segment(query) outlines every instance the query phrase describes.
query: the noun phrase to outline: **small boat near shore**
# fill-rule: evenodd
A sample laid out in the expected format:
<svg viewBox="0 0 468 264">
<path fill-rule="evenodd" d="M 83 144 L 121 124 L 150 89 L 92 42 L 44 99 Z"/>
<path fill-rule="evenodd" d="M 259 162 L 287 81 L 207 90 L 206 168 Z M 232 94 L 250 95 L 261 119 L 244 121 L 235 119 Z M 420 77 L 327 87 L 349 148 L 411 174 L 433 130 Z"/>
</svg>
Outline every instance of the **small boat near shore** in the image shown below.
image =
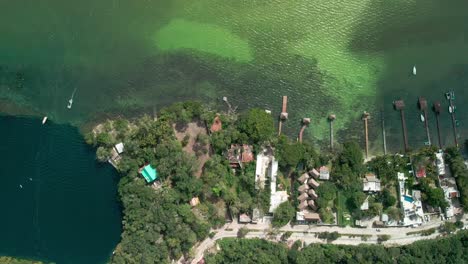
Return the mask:
<svg viewBox="0 0 468 264">
<path fill-rule="evenodd" d="M 76 92 L 77 88 L 75 88 L 69 100 L 68 99 L 68 103 L 67 108 L 70 109 L 71 109 L 73 103 L 73 99 Z"/>
<path fill-rule="evenodd" d="M 455 95 L 454 91 L 448 91 L 450 92 L 446 92 L 445 95 L 447 100 L 455 100 Z"/>
<path fill-rule="evenodd" d="M 71 98 L 68 102 L 67 108 L 70 109 L 71 109 L 73 103 L 73 99 Z"/>
<path fill-rule="evenodd" d="M 423 114 L 420 114 L 420 118 L 421 122 L 424 122 L 425 120 L 425 118 Z"/>
<path fill-rule="evenodd" d="M 47 121 L 48 117 L 46 116 L 45 116 L 42 121 L 42 125 L 44 125 Z"/>
<path fill-rule="evenodd" d="M 454 113 L 456 109 L 456 106 L 449 106 L 448 109 L 449 113 Z"/>
</svg>

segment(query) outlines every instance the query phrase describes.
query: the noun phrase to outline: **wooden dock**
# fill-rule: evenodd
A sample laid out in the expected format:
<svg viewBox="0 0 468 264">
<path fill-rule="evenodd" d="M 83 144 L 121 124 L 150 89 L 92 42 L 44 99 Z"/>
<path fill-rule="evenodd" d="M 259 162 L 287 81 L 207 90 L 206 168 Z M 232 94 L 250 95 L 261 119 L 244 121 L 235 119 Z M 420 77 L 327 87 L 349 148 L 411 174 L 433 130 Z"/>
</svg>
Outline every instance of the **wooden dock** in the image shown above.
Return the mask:
<svg viewBox="0 0 468 264">
<path fill-rule="evenodd" d="M 333 134 L 333 123 L 336 118 L 336 115 L 334 114 L 330 114 L 328 117 L 328 119 L 330 127 L 330 148 L 332 152 L 334 147 L 333 145 L 334 143 Z"/>
<path fill-rule="evenodd" d="M 366 159 L 368 158 L 369 150 L 368 130 L 368 119 L 370 118 L 370 114 L 367 112 L 365 110 L 362 116 L 362 120 L 364 121 L 365 139 L 365 143 Z"/>
<path fill-rule="evenodd" d="M 288 119 L 287 106 L 288 97 L 287 96 L 283 96 L 282 99 L 282 110 L 280 114 L 279 122 L 278 135 L 281 135 L 282 126 L 282 122 Z"/>
<path fill-rule="evenodd" d="M 387 153 L 386 139 L 385 124 L 384 113 L 382 109 L 381 112 L 381 125 L 382 129 L 383 145 L 384 155 L 388 154 Z"/>
<path fill-rule="evenodd" d="M 403 133 L 404 145 L 404 149 L 406 153 L 409 149 L 408 145 L 408 141 L 406 125 L 404 111 L 405 105 L 403 100 L 398 100 L 393 102 L 394 106 L 395 109 L 400 111 L 401 121 Z"/>
<path fill-rule="evenodd" d="M 310 124 L 311 120 L 310 118 L 303 118 L 302 121 L 302 126 L 299 133 L 299 142 L 302 143 L 303 137 L 303 133 L 306 127 Z"/>
<path fill-rule="evenodd" d="M 433 108 L 436 118 L 436 122 L 438 137 L 439 148 L 441 149 L 443 148 L 441 139 L 440 126 L 439 117 L 441 110 L 441 103 L 437 101 L 433 103 Z"/>
<path fill-rule="evenodd" d="M 455 145 L 458 149 L 459 146 L 458 141 L 458 135 L 456 125 L 455 110 L 455 106 L 453 102 L 453 97 L 452 95 L 449 99 L 449 104 L 452 109 L 451 116 L 453 131 L 454 137 L 454 141 Z M 452 94 L 454 93 L 452 92 L 451 92 Z"/>
<path fill-rule="evenodd" d="M 427 100 L 423 97 L 419 97 L 418 100 L 418 104 L 421 111 L 423 111 L 424 121 L 425 128 L 428 145 L 432 145 L 430 135 L 428 123 L 427 106 Z"/>
</svg>

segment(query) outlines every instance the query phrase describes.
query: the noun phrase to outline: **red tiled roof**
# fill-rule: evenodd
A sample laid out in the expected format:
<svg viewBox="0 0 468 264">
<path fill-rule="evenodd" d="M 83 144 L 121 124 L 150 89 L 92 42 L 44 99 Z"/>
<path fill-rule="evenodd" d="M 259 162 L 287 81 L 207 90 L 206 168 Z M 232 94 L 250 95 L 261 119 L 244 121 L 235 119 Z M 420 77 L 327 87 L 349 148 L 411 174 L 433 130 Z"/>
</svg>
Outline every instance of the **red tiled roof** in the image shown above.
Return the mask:
<svg viewBox="0 0 468 264">
<path fill-rule="evenodd" d="M 241 158 L 243 163 L 247 163 L 250 162 L 254 160 L 253 152 L 252 151 L 252 147 L 248 145 L 244 144 L 243 147 L 242 157 Z"/>
<path fill-rule="evenodd" d="M 222 123 L 220 118 L 218 117 L 220 116 L 216 116 L 213 121 L 210 131 L 212 132 L 216 132 L 221 130 L 222 128 Z"/>
<path fill-rule="evenodd" d="M 416 177 L 418 178 L 422 178 L 426 177 L 426 172 L 424 167 L 420 167 L 417 171 L 416 173 Z"/>
</svg>

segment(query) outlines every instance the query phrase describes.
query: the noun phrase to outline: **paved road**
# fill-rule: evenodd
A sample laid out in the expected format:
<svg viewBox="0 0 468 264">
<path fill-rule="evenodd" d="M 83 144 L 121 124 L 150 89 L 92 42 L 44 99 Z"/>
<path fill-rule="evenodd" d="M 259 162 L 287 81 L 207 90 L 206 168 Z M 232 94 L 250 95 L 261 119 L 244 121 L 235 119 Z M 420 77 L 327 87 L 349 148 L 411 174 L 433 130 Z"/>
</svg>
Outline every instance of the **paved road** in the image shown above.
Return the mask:
<svg viewBox="0 0 468 264">
<path fill-rule="evenodd" d="M 426 230 L 432 228 L 436 228 L 440 226 L 442 222 L 441 220 L 435 220 L 422 226 L 414 228 L 396 227 L 381 228 L 378 232 L 376 228 L 359 228 L 347 227 L 307 225 L 285 226 L 277 230 L 276 235 L 270 235 L 272 230 L 269 223 L 247 224 L 240 224 L 236 222 L 230 223 L 217 230 L 213 230 L 217 234 L 212 238 L 207 238 L 195 247 L 195 255 L 192 264 L 194 264 L 201 260 L 205 251 L 214 246 L 216 241 L 220 239 L 232 237 L 237 237 L 238 230 L 242 227 L 248 228 L 249 232 L 245 238 L 258 238 L 267 239 L 271 241 L 279 241 L 282 233 L 289 231 L 294 232 L 288 240 L 294 241 L 301 240 L 307 244 L 314 243 L 327 243 L 327 241 L 316 237 L 316 233 L 327 232 L 339 232 L 342 236 L 330 243 L 335 244 L 358 245 L 363 243 L 370 244 L 374 244 L 378 243 L 377 235 L 390 235 L 390 239 L 383 244 L 388 245 L 401 245 L 413 243 L 418 240 L 431 239 L 435 238 L 440 234 L 437 232 L 429 236 L 413 235 L 408 235 L 405 233 Z M 371 236 L 365 241 L 359 236 L 351 237 L 348 235 L 366 235 Z M 465 226 L 467 225 L 467 221 L 463 219 Z"/>
</svg>

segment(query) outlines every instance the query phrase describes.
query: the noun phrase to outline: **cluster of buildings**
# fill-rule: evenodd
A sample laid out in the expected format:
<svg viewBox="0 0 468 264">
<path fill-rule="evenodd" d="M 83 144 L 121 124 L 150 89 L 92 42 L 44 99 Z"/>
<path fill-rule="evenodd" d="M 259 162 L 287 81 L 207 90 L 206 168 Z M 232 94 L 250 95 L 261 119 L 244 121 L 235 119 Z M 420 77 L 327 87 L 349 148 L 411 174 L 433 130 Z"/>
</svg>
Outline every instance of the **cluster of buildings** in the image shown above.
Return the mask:
<svg viewBox="0 0 468 264">
<path fill-rule="evenodd" d="M 439 177 L 439 182 L 442 189 L 444 193 L 445 200 L 446 200 L 449 206 L 445 209 L 445 216 L 449 219 L 454 216 L 462 213 L 462 211 L 458 198 L 460 195 L 457 187 L 455 178 L 450 175 L 450 173 L 446 173 L 450 170 L 446 170 L 442 152 L 438 152 L 436 155 L 436 164 Z"/>
<path fill-rule="evenodd" d="M 264 190 L 268 183 L 269 184 L 270 194 L 270 205 L 267 213 L 273 213 L 280 204 L 288 200 L 289 196 L 286 190 L 277 190 L 278 162 L 274 156 L 274 150 L 271 148 L 265 148 L 256 157 L 255 186 L 255 190 Z M 231 145 L 230 149 L 226 152 L 226 157 L 229 161 L 230 165 L 233 169 L 241 167 L 246 163 L 252 162 L 254 158 L 252 146 L 243 144 L 245 145 Z M 262 212 L 256 207 L 252 212 L 251 216 L 246 213 L 239 215 L 239 223 L 257 223 L 262 217 Z"/>
<path fill-rule="evenodd" d="M 399 172 L 397 173 L 398 183 L 398 193 L 399 193 L 401 209 L 403 217 L 399 224 L 403 226 L 417 226 L 422 224 L 425 222 L 424 213 L 421 200 L 421 192 L 418 190 L 414 190 L 410 193 L 405 186 L 405 182 L 407 178 L 404 173 Z M 387 225 L 391 225 L 391 223 L 386 223 Z"/>
<path fill-rule="evenodd" d="M 277 190 L 278 163 L 273 154 L 274 152 L 272 148 L 267 148 L 257 155 L 256 165 L 255 182 L 255 189 L 264 189 L 266 183 L 269 179 L 270 189 L 270 206 L 268 212 L 273 213 L 280 204 L 288 200 L 289 194 L 288 196 L 287 191 L 283 191 Z"/>
<path fill-rule="evenodd" d="M 320 170 L 313 169 L 310 171 L 301 175 L 298 179 L 298 182 L 301 184 L 298 188 L 298 210 L 296 213 L 296 221 L 298 222 L 317 223 L 321 221 L 319 214 L 317 212 L 318 208 L 316 204 L 318 197 L 316 190 L 321 185 L 317 181 L 318 179 L 323 180 L 329 180 L 330 177 L 329 168 L 325 166 L 323 166 L 318 169 Z"/>
<path fill-rule="evenodd" d="M 227 158 L 229 161 L 231 168 L 242 168 L 243 164 L 252 162 L 254 160 L 253 149 L 251 145 L 243 144 L 242 145 L 238 144 L 232 144 L 228 150 L 226 154 Z"/>
</svg>

